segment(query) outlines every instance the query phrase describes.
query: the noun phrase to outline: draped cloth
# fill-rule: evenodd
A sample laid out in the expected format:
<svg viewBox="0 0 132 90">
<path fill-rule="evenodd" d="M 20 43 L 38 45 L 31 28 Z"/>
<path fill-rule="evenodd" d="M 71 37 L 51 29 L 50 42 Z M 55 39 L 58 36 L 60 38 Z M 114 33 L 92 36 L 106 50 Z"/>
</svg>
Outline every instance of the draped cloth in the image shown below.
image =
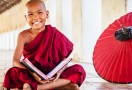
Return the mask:
<svg viewBox="0 0 132 90">
<path fill-rule="evenodd" d="M 23 54 L 24 58 L 28 58 L 32 63 L 44 73 L 46 74 L 52 70 L 54 68 L 63 60 L 69 56 L 73 49 L 73 43 L 63 34 L 54 27 L 53 27 L 50 25 L 46 25 L 45 30 L 44 30 L 37 35 L 33 41 L 28 44 L 24 46 L 24 49 Z M 22 88 L 23 84 L 25 83 L 29 83 L 31 86 L 33 90 L 37 90 L 37 84 L 38 84 L 29 73 L 28 70 L 16 67 L 11 67 L 7 72 L 5 76 L 3 86 L 7 88 Z M 80 86 L 83 82 L 86 76 L 86 74 L 82 66 L 77 64 L 76 64 L 69 67 L 61 74 L 60 78 L 63 78 L 68 79 L 72 81 Z M 77 74 L 77 72 L 80 76 L 80 78 L 76 81 L 70 78 L 72 77 L 69 76 L 76 76 L 73 74 Z"/>
</svg>

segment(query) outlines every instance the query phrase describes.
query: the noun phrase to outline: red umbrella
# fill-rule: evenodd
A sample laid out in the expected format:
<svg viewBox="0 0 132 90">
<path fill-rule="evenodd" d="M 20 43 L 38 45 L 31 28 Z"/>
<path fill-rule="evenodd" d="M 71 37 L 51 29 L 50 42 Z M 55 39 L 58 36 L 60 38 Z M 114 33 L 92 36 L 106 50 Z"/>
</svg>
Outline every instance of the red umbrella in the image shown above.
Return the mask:
<svg viewBox="0 0 132 90">
<path fill-rule="evenodd" d="M 95 69 L 100 76 L 104 79 L 110 82 L 119 83 L 131 83 L 132 81 L 132 39 L 127 40 L 123 41 L 120 41 L 116 39 L 114 35 L 116 31 L 122 28 L 122 26 L 127 27 L 128 27 L 132 26 L 132 12 L 130 12 L 116 20 L 106 28 L 100 36 L 96 43 L 95 48 L 94 46 L 93 57 L 93 62 Z"/>
</svg>

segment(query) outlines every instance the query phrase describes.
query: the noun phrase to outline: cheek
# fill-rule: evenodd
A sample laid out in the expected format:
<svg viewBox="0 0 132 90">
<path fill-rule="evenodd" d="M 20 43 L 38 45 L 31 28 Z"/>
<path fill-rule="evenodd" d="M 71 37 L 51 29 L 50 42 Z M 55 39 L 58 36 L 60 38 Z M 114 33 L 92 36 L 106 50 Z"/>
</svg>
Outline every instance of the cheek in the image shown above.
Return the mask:
<svg viewBox="0 0 132 90">
<path fill-rule="evenodd" d="M 27 19 L 27 23 L 31 26 L 32 26 L 32 20 L 31 19 Z"/>
<path fill-rule="evenodd" d="M 32 21 L 33 20 L 29 18 L 28 17 L 27 22 L 31 23 Z"/>
</svg>

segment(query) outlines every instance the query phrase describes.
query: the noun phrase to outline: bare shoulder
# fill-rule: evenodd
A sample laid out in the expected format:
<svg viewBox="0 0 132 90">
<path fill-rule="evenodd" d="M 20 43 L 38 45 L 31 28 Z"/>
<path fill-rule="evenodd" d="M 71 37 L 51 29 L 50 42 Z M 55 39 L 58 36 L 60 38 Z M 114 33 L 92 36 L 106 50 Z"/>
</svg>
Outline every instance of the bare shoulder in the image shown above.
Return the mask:
<svg viewBox="0 0 132 90">
<path fill-rule="evenodd" d="M 29 34 L 29 29 L 27 29 L 22 31 L 18 34 L 21 36 L 28 36 Z"/>
<path fill-rule="evenodd" d="M 29 41 L 30 43 L 30 37 L 31 39 L 30 34 L 30 29 L 26 29 L 26 30 L 21 31 L 18 36 L 19 41 L 24 42 L 26 45 Z"/>
</svg>

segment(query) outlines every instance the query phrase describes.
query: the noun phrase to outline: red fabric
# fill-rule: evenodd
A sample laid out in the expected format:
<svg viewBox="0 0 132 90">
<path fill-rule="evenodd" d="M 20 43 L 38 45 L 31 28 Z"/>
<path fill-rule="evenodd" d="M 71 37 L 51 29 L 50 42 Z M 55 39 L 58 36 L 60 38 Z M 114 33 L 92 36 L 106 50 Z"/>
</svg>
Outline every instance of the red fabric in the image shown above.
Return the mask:
<svg viewBox="0 0 132 90">
<path fill-rule="evenodd" d="M 80 86 L 81 86 L 86 76 L 86 73 L 82 66 L 78 64 L 74 64 L 76 65 L 73 65 L 69 67 L 61 74 L 61 78 L 67 78 L 74 74 L 79 73 L 80 74 L 80 78 L 78 78 L 79 80 L 75 83 L 78 84 Z"/>
<path fill-rule="evenodd" d="M 77 84 L 79 82 L 81 75 L 80 77 L 80 73 L 76 73 L 72 75 L 67 78 L 66 79 L 70 80 L 72 83 Z"/>
<path fill-rule="evenodd" d="M 5 77 L 3 85 L 5 87 L 9 90 L 11 89 L 9 88 L 21 88 L 22 89 L 24 83 L 29 83 L 33 89 L 33 90 L 37 90 L 37 82 L 33 79 L 31 75 L 30 75 L 28 70 L 16 67 L 12 67 L 14 68 L 10 68 L 7 72 L 5 76 Z"/>
<path fill-rule="evenodd" d="M 44 30 L 38 34 L 38 35 L 30 44 L 26 45 L 25 45 L 23 53 L 24 57 L 24 58 L 28 58 L 32 63 L 44 73 L 46 74 L 52 70 L 60 61 L 67 57 L 71 53 L 73 49 L 73 45 L 71 41 L 67 40 L 69 39 L 64 36 L 66 35 L 64 35 L 55 28 L 49 25 L 47 25 L 45 29 L 46 30 Z M 7 71 L 7 72 L 5 76 L 3 87 L 4 86 L 8 88 L 13 88 L 20 87 L 25 83 L 29 83 L 33 89 L 33 90 L 37 90 L 37 83 L 30 75 L 27 70 L 14 67 Z M 66 78 L 76 73 L 80 73 L 81 76 L 80 81 L 82 82 L 77 82 L 78 85 L 81 85 L 85 78 L 86 74 L 82 66 L 78 65 L 74 65 L 68 68 L 63 72 L 61 76 L 62 78 Z M 21 75 L 19 75 L 19 72 L 21 72 Z M 14 77 L 12 79 L 12 76 L 16 76 Z M 26 76 L 26 79 L 23 78 Z M 14 74 L 14 70 L 16 71 Z M 27 73 L 24 73 L 25 72 Z"/>
</svg>

